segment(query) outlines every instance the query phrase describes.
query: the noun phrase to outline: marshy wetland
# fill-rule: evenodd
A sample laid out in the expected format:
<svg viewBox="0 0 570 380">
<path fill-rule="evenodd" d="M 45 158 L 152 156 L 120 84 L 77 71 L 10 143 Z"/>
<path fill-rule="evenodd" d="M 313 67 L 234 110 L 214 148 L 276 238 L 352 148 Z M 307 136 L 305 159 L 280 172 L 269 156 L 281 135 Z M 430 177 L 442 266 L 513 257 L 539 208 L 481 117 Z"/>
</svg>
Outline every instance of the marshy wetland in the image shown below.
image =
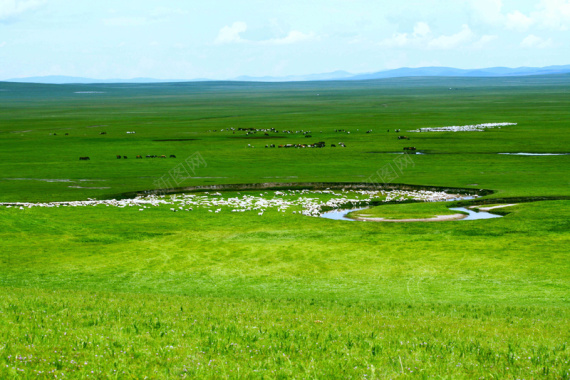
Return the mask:
<svg viewBox="0 0 570 380">
<path fill-rule="evenodd" d="M 569 75 L 541 77 L 502 78 L 426 78 L 352 82 L 316 82 L 271 84 L 226 82 L 137 85 L 47 85 L 0 83 L 0 377 L 5 378 L 260 378 L 570 378 L 570 155 Z M 457 214 L 456 207 L 501 215 L 494 219 L 427 223 L 360 223 L 318 217 L 331 210 L 366 206 L 348 217 L 412 220 Z M 479 131 L 439 130 L 447 126 L 474 126 L 509 122 Z M 427 154 L 372 154 L 368 152 L 403 152 L 407 146 Z M 503 152 L 533 152 L 524 157 Z M 435 131 L 411 133 L 426 127 Z"/>
</svg>

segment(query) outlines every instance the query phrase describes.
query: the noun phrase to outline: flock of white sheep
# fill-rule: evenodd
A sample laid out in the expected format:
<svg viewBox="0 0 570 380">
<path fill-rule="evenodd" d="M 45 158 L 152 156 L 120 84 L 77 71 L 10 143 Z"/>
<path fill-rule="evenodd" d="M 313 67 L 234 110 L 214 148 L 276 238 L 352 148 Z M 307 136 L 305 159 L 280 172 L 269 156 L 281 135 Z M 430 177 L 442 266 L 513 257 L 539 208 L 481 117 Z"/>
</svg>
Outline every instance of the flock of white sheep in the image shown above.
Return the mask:
<svg viewBox="0 0 570 380">
<path fill-rule="evenodd" d="M 275 209 L 279 212 L 284 213 L 289 212 L 308 216 L 319 217 L 326 210 L 339 208 L 354 205 L 360 206 L 369 204 L 373 201 L 389 202 L 411 200 L 430 202 L 441 201 L 457 198 L 457 195 L 442 192 L 426 191 L 380 190 L 294 190 L 255 192 L 239 192 L 225 195 L 219 192 L 211 193 L 207 192 L 199 193 L 168 195 L 151 195 L 121 200 L 94 200 L 67 202 L 29 203 L 0 203 L 1 207 L 22 209 L 40 207 L 79 207 L 100 206 L 124 208 L 129 207 L 136 207 L 141 211 L 155 207 L 170 205 L 173 212 L 184 211 L 188 212 L 199 208 L 206 209 L 211 213 L 230 212 L 255 212 L 261 216 L 269 209 Z"/>
<path fill-rule="evenodd" d="M 518 124 L 516 123 L 501 122 L 503 123 L 488 123 L 472 125 L 456 126 L 451 126 L 432 128 L 422 128 L 415 130 L 411 130 L 407 132 L 479 132 L 483 131 L 487 129 L 498 127 L 499 128 L 505 126 L 513 126 Z"/>
</svg>

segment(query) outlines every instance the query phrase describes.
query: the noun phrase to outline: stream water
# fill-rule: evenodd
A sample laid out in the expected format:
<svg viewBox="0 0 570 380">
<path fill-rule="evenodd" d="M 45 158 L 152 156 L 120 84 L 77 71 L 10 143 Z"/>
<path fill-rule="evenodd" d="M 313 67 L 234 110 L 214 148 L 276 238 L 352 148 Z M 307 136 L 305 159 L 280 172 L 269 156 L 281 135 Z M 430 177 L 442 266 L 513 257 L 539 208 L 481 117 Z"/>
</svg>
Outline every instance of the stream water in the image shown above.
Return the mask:
<svg viewBox="0 0 570 380">
<path fill-rule="evenodd" d="M 467 217 L 460 219 L 455 219 L 458 221 L 476 220 L 485 219 L 501 218 L 503 216 L 482 211 L 478 212 L 473 210 L 462 207 L 455 207 L 449 209 L 451 210 L 465 212 L 469 214 Z M 354 211 L 358 211 L 370 208 L 371 207 L 364 207 L 360 208 L 338 210 L 334 210 L 323 213 L 320 217 L 329 219 L 338 220 L 355 221 L 359 221 L 347 217 L 347 214 Z"/>
</svg>

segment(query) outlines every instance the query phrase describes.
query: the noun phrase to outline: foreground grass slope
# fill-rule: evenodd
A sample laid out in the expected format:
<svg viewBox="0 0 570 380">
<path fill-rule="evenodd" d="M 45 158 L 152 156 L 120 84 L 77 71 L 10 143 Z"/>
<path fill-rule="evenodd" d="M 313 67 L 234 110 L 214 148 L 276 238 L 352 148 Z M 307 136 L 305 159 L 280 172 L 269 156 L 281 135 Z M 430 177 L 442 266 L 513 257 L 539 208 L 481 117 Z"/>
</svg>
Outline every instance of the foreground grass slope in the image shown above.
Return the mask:
<svg viewBox="0 0 570 380">
<path fill-rule="evenodd" d="M 393 303 L 373 304 L 358 302 L 222 298 L 93 293 L 71 291 L 15 290 L 1 296 L 0 338 L 4 346 L 0 360 L 2 378 L 147 378 L 364 378 L 373 379 L 414 377 L 421 378 L 569 378 L 568 329 L 560 329 L 570 317 L 567 308 L 543 308 L 431 303 Z"/>
</svg>

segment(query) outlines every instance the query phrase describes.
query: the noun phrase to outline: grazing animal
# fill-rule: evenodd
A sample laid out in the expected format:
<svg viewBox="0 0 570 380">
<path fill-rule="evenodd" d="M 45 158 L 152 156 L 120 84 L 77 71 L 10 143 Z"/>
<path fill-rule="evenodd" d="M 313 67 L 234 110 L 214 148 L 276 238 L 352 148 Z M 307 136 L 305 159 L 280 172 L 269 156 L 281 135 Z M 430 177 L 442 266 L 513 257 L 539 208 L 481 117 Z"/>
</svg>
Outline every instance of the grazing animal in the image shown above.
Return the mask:
<svg viewBox="0 0 570 380">
<path fill-rule="evenodd" d="M 310 138 L 313 136 L 309 135 L 305 135 L 306 138 Z"/>
<path fill-rule="evenodd" d="M 116 157 L 117 159 L 121 159 L 122 156 L 121 155 L 117 155 Z"/>
<path fill-rule="evenodd" d="M 166 158 L 166 156 L 165 155 L 161 155 L 160 158 Z"/>
<path fill-rule="evenodd" d="M 411 139 L 407 136 L 398 136 L 398 140 L 407 139 L 405 140 L 409 140 Z"/>
<path fill-rule="evenodd" d="M 79 157 L 79 160 L 90 160 L 90 158 L 88 157 Z"/>
<path fill-rule="evenodd" d="M 331 147 L 336 147 L 336 145 L 335 144 L 331 144 Z"/>
<path fill-rule="evenodd" d="M 403 150 L 406 151 L 416 151 L 416 148 L 414 147 L 404 147 Z"/>
<path fill-rule="evenodd" d="M 127 159 L 127 156 L 123 156 L 123 159 Z"/>
<path fill-rule="evenodd" d="M 146 155 L 146 158 L 151 158 L 151 155 Z"/>
<path fill-rule="evenodd" d="M 137 155 L 136 158 L 137 159 L 142 159 L 142 156 L 141 155 Z"/>
<path fill-rule="evenodd" d="M 65 136 L 69 135 L 69 133 L 65 133 Z"/>
<path fill-rule="evenodd" d="M 176 156 L 174 155 L 170 155 L 170 158 L 176 158 Z"/>
<path fill-rule="evenodd" d="M 108 133 L 104 132 L 100 132 L 100 135 L 105 135 Z"/>
</svg>

